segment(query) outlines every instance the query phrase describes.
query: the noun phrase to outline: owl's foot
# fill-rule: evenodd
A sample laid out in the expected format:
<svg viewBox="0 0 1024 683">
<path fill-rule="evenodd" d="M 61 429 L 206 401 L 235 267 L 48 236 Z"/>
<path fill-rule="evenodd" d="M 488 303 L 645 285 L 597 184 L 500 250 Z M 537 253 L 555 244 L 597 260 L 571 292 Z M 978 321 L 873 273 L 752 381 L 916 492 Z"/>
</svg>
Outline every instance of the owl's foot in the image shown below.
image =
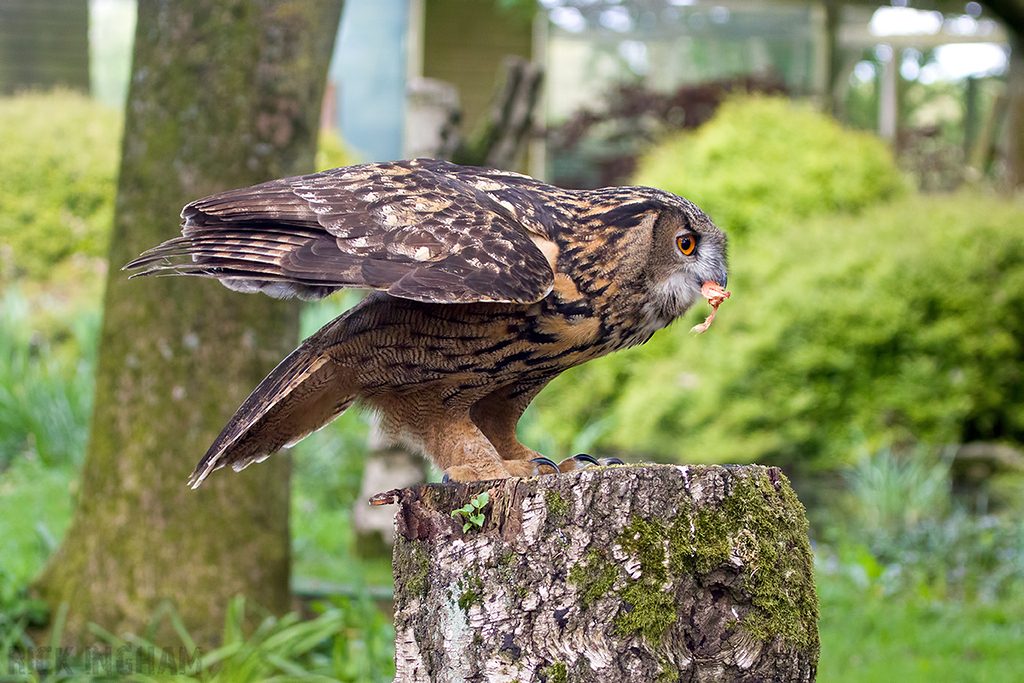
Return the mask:
<svg viewBox="0 0 1024 683">
<path fill-rule="evenodd" d="M 512 476 L 529 477 L 545 474 L 563 473 L 592 467 L 616 465 L 624 464 L 622 460 L 614 457 L 598 459 L 588 454 L 581 453 L 564 460 L 556 465 L 552 460 L 542 456 L 533 458 L 529 460 L 503 460 L 504 467 L 510 472 Z"/>
<path fill-rule="evenodd" d="M 618 458 L 613 457 L 598 459 L 588 454 L 582 453 L 571 457 L 559 463 L 558 468 L 559 472 L 567 472 L 575 470 L 598 466 L 622 465 L 625 463 Z"/>
<path fill-rule="evenodd" d="M 542 456 L 527 460 L 504 460 L 499 464 L 500 469 L 493 467 L 484 468 L 467 465 L 463 465 L 452 467 L 445 471 L 441 483 L 447 483 L 451 481 L 459 481 L 466 482 L 499 479 L 511 477 L 532 477 L 544 474 L 550 474 L 559 472 L 559 467 L 554 461 Z"/>
<path fill-rule="evenodd" d="M 547 457 L 541 456 L 526 460 L 504 460 L 501 464 L 504 471 L 500 473 L 488 469 L 485 473 L 474 467 L 463 465 L 450 468 L 443 474 L 442 483 L 453 481 L 475 481 L 515 477 L 532 477 L 542 475 L 568 472 L 593 467 L 625 464 L 618 458 L 613 457 L 597 459 L 588 454 L 581 453 L 557 463 Z"/>
<path fill-rule="evenodd" d="M 558 466 L 555 462 L 544 456 L 540 456 L 527 460 L 504 460 L 502 464 L 512 477 L 531 477 L 559 472 Z"/>
</svg>

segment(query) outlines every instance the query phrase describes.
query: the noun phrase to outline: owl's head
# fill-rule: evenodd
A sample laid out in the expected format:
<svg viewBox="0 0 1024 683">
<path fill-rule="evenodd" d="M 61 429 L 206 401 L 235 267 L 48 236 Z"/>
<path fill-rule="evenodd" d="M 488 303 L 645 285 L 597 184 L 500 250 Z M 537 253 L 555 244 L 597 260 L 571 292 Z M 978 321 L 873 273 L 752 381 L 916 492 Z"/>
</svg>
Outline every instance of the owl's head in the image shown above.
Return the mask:
<svg viewBox="0 0 1024 683">
<path fill-rule="evenodd" d="M 702 299 L 701 288 L 707 282 L 713 282 L 725 289 L 728 281 L 726 236 L 701 209 L 689 201 L 666 192 L 656 191 L 659 203 L 663 205 L 653 226 L 647 276 L 648 298 L 651 313 L 664 325 L 681 316 L 696 302 Z"/>
</svg>

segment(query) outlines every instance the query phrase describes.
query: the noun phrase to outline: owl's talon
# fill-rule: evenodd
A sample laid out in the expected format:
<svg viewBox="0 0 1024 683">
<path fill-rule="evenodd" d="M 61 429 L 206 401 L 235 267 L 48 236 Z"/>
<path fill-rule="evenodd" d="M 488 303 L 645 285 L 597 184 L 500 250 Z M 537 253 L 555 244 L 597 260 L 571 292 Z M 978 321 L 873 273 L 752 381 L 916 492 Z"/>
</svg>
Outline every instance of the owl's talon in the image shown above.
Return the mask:
<svg viewBox="0 0 1024 683">
<path fill-rule="evenodd" d="M 622 465 L 625 463 L 618 458 L 613 457 L 598 459 L 586 453 L 581 453 L 564 460 L 558 466 L 560 472 L 566 472 L 593 467 L 607 466 L 612 465 Z"/>
<path fill-rule="evenodd" d="M 441 484 L 447 484 L 451 481 L 450 476 L 446 473 L 442 475 Z"/>
<path fill-rule="evenodd" d="M 539 464 L 540 465 L 546 465 L 554 469 L 555 473 L 560 472 L 559 466 L 549 458 L 542 456 L 535 458 L 531 459 L 530 462 Z"/>
<path fill-rule="evenodd" d="M 590 465 L 600 465 L 600 463 L 597 459 L 590 455 L 585 453 L 580 453 L 572 456 L 571 460 L 574 460 L 579 463 L 587 463 Z"/>
</svg>

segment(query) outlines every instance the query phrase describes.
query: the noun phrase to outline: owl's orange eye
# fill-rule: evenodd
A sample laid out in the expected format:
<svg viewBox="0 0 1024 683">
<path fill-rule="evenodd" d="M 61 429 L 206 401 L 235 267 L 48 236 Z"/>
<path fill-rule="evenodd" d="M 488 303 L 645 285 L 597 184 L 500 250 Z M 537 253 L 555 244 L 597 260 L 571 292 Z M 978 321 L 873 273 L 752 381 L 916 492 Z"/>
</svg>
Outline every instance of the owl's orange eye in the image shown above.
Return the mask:
<svg viewBox="0 0 1024 683">
<path fill-rule="evenodd" d="M 688 234 L 677 236 L 677 247 L 681 253 L 688 256 L 692 254 L 696 247 L 696 239 L 694 235 Z"/>
</svg>

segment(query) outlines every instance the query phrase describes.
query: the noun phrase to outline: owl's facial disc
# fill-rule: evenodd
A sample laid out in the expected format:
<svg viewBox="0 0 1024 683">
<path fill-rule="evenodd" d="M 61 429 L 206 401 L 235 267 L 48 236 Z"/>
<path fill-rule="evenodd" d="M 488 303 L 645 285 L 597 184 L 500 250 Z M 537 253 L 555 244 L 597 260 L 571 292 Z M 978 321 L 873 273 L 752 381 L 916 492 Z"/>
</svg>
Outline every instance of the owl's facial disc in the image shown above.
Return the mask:
<svg viewBox="0 0 1024 683">
<path fill-rule="evenodd" d="M 661 242 L 664 256 L 660 259 L 661 265 L 657 270 L 651 290 L 651 300 L 657 319 L 662 326 L 683 315 L 694 303 L 703 299 L 701 291 L 705 282 L 714 282 L 723 287 L 727 285 L 728 277 L 725 261 L 725 235 L 701 213 L 702 221 L 688 221 L 667 235 L 671 239 Z"/>
</svg>

